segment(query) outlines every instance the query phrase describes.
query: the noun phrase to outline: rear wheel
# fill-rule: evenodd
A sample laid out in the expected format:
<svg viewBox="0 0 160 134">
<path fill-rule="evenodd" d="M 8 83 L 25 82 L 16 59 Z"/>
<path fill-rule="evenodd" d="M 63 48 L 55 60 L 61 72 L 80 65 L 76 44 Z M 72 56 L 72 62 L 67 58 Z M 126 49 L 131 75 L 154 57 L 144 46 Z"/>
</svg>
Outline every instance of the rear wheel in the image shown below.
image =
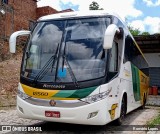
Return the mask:
<svg viewBox="0 0 160 134">
<path fill-rule="evenodd" d="M 144 94 L 143 101 L 143 106 L 142 104 L 141 109 L 145 109 L 146 102 L 146 98 Z"/>
<path fill-rule="evenodd" d="M 117 120 L 117 125 L 121 125 L 125 117 L 126 113 L 126 104 L 124 96 L 122 99 L 121 107 L 120 116 Z"/>
</svg>

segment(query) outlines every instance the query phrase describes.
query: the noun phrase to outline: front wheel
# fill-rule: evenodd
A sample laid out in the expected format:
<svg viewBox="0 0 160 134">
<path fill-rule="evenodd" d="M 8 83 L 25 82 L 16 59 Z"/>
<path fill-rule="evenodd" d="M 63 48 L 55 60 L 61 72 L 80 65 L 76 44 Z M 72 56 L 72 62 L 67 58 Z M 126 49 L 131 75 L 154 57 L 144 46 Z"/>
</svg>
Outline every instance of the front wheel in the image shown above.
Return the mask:
<svg viewBox="0 0 160 134">
<path fill-rule="evenodd" d="M 126 103 L 124 97 L 123 97 L 121 105 L 120 117 L 117 119 L 117 125 L 121 125 L 125 117 L 126 113 Z"/>
</svg>

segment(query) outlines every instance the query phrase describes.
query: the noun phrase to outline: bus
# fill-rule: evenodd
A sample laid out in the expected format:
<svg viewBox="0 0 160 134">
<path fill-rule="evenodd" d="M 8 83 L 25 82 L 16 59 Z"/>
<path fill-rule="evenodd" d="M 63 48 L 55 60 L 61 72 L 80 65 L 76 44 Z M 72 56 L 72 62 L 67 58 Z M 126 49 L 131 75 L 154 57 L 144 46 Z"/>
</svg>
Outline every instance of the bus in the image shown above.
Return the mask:
<svg viewBox="0 0 160 134">
<path fill-rule="evenodd" d="M 144 108 L 147 98 L 149 86 L 148 67 L 148 63 L 135 40 L 129 31 L 124 21 L 115 13 L 103 11 L 92 11 L 84 12 L 79 11 L 75 12 L 61 13 L 44 16 L 40 18 L 35 22 L 34 27 L 31 31 L 23 30 L 13 33 L 10 37 L 9 44 L 11 53 L 16 53 L 16 41 L 18 36 L 28 36 L 28 39 L 24 49 L 20 74 L 20 81 L 18 85 L 17 98 L 17 110 L 20 117 L 39 120 L 55 122 L 59 122 L 77 124 L 104 125 L 114 120 L 116 120 L 118 124 L 122 123 L 127 113 L 128 113 L 139 107 Z"/>
</svg>

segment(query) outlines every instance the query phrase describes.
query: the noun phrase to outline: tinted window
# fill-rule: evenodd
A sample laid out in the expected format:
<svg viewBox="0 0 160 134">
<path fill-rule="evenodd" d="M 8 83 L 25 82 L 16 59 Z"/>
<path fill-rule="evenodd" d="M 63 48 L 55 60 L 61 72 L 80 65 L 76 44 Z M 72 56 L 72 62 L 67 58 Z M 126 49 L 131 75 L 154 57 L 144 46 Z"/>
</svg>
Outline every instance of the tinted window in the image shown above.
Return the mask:
<svg viewBox="0 0 160 134">
<path fill-rule="evenodd" d="M 118 70 L 118 44 L 115 42 L 113 42 L 113 46 L 112 46 L 110 59 L 109 72 L 117 72 Z"/>
<path fill-rule="evenodd" d="M 105 53 L 103 49 L 103 42 L 105 31 L 107 27 L 110 23 L 110 18 L 81 18 L 69 20 L 55 20 L 44 22 L 39 22 L 34 29 L 32 34 L 31 34 L 27 49 L 24 58 L 24 62 L 22 71 L 22 75 L 31 79 L 38 78 L 38 81 L 45 82 L 51 82 L 55 81 L 66 82 L 73 82 L 73 74 L 77 81 L 82 81 L 96 79 L 105 76 L 106 68 L 106 59 L 107 55 Z"/>
<path fill-rule="evenodd" d="M 125 47 L 124 58 L 124 62 L 131 61 L 132 65 L 133 64 L 140 69 L 141 69 L 142 72 L 144 68 L 148 68 L 148 65 L 146 61 L 140 52 L 138 48 L 132 38 L 128 35 L 125 40 Z M 146 73 L 145 71 L 144 73 Z"/>
</svg>

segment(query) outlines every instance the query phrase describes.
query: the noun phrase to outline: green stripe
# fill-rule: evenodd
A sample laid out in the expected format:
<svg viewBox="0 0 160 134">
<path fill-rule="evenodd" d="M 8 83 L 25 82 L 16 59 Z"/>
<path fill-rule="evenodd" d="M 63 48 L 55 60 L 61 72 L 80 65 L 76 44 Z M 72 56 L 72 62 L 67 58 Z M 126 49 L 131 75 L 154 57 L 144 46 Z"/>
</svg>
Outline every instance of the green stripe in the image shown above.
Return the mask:
<svg viewBox="0 0 160 134">
<path fill-rule="evenodd" d="M 58 92 L 58 93 L 51 97 L 67 98 L 81 98 L 79 99 L 84 98 L 91 94 L 97 87 L 96 85 L 96 87 L 84 88 L 84 89 L 70 90 L 62 90 Z"/>
<path fill-rule="evenodd" d="M 136 101 L 139 101 L 140 99 L 140 82 L 139 73 L 139 69 L 137 67 L 132 64 L 131 63 L 132 73 L 132 77 L 133 87 L 134 97 Z"/>
<path fill-rule="evenodd" d="M 86 88 L 78 90 L 76 90 L 76 92 L 69 97 L 72 98 L 84 98 L 91 94 L 97 87 L 89 87 L 91 88 Z"/>
<path fill-rule="evenodd" d="M 73 94 L 73 93 L 77 91 L 75 90 L 60 90 L 58 93 L 51 97 L 56 97 L 67 98 Z"/>
</svg>

